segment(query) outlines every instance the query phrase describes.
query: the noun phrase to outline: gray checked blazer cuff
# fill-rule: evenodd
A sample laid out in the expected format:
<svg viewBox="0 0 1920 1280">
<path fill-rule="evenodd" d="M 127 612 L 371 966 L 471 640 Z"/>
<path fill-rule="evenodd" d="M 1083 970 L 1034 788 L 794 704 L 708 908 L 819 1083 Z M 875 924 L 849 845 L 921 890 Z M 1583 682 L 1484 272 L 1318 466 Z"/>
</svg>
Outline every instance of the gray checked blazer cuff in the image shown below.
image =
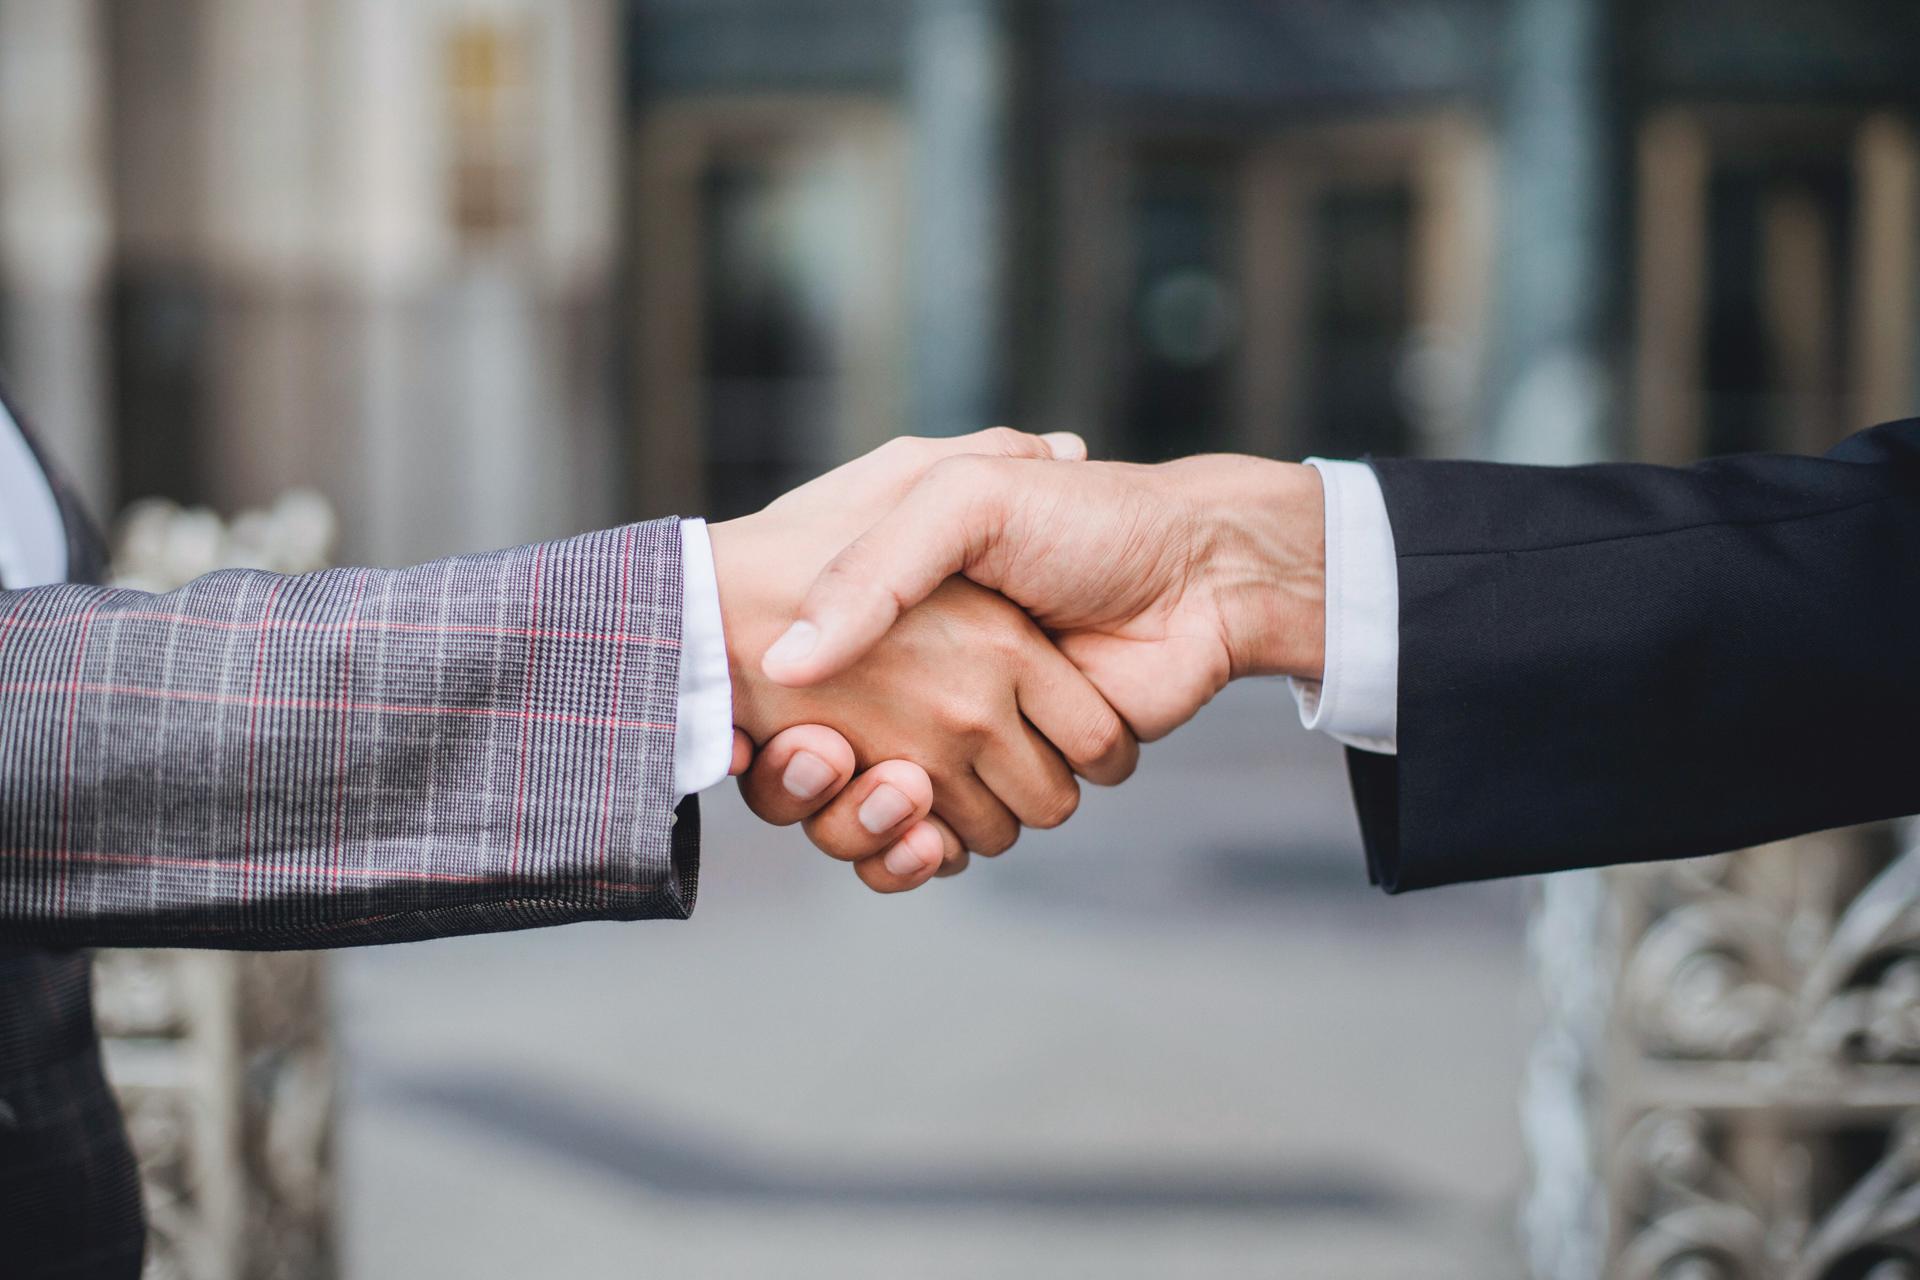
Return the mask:
<svg viewBox="0 0 1920 1280">
<path fill-rule="evenodd" d="M 167 595 L 72 585 L 0 593 L 0 943 L 299 948 L 389 942 L 598 919 L 683 918 L 693 909 L 697 875 L 697 805 L 689 798 L 675 818 L 673 765 L 682 592 L 679 525 L 665 520 L 402 570 L 344 569 L 295 578 L 241 570 L 215 573 Z"/>
</svg>

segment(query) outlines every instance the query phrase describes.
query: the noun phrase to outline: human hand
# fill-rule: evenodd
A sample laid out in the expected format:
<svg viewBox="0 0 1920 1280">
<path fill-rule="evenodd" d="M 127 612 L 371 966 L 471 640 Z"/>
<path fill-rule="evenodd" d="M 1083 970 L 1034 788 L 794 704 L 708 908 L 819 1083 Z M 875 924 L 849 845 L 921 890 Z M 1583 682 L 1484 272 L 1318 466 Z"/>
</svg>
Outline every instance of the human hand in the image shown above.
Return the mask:
<svg viewBox="0 0 1920 1280">
<path fill-rule="evenodd" d="M 760 655 L 797 609 L 801 590 L 838 550 L 902 499 L 932 464 L 987 448 L 1001 456 L 1054 457 L 1048 441 L 998 429 L 948 441 L 898 440 L 781 498 L 759 514 L 710 528 L 734 684 L 735 722 L 759 743 L 791 724 L 828 723 L 843 732 L 858 765 L 904 759 L 924 766 L 933 811 L 926 823 L 880 825 L 886 803 L 924 813 L 905 772 L 865 777 L 809 822 L 809 833 L 831 853 L 854 861 L 864 880 L 878 888 L 912 887 L 939 869 L 963 866 L 965 850 L 994 855 L 1014 843 L 1020 825 L 1057 826 L 1078 804 L 1074 772 L 1099 782 L 1117 782 L 1131 772 L 1138 750 L 1119 719 L 1021 611 L 974 585 L 956 581 L 931 592 L 862 664 L 806 691 L 782 688 L 761 675 Z M 778 808 L 778 792 L 763 783 L 744 787 L 750 797 Z M 1058 441 L 1068 457 L 1078 456 L 1078 441 Z"/>
<path fill-rule="evenodd" d="M 948 877 L 966 869 L 971 858 L 955 832 L 932 810 L 933 782 L 919 765 L 907 760 L 887 760 L 857 773 L 853 749 L 841 734 L 822 725 L 805 725 L 783 730 L 756 752 L 744 734 L 737 731 L 734 767 L 745 803 L 759 818 L 775 826 L 801 824 L 813 843 L 831 856 L 851 863 L 856 876 L 876 892 L 893 893 L 916 888 L 934 876 Z M 889 787 L 913 806 L 908 818 L 876 835 L 860 821 L 881 786 Z M 897 807 L 899 802 L 888 796 L 881 802 Z"/>
<path fill-rule="evenodd" d="M 797 725 L 781 731 L 757 750 L 749 737 L 736 727 L 731 772 L 738 777 L 742 796 L 752 812 L 773 826 L 800 824 L 817 847 L 852 864 L 857 877 L 877 892 L 894 893 L 917 887 L 933 876 L 948 876 L 965 869 L 969 856 L 949 826 L 931 812 L 933 784 L 923 768 L 907 760 L 883 761 L 862 772 L 857 771 L 853 748 L 840 733 L 824 725 Z M 861 824 L 861 816 L 878 811 L 870 802 L 885 785 L 911 806 L 905 818 L 876 834 Z M 888 795 L 878 803 L 897 808 L 901 802 Z"/>
<path fill-rule="evenodd" d="M 1063 466 L 1032 459 L 955 457 L 936 463 L 897 506 L 832 560 L 809 589 L 793 625 L 766 654 L 763 671 L 776 684 L 802 689 L 833 678 L 894 627 L 904 611 L 960 573 L 1027 609 L 1143 741 L 1160 737 L 1188 719 L 1231 679 L 1275 673 L 1318 678 L 1323 667 L 1324 595 L 1323 495 L 1318 477 L 1306 466 L 1218 454 L 1151 466 L 1086 462 Z"/>
</svg>

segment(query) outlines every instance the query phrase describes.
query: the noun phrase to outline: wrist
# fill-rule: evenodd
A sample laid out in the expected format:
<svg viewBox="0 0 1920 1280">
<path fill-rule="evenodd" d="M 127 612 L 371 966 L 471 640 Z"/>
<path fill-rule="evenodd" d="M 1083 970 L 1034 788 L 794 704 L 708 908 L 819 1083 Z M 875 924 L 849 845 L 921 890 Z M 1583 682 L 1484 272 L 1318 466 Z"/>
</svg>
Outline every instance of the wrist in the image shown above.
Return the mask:
<svg viewBox="0 0 1920 1280">
<path fill-rule="evenodd" d="M 1282 675 L 1317 680 L 1323 675 L 1325 639 L 1325 497 L 1319 473 L 1309 466 L 1248 457 L 1224 457 L 1201 497 L 1201 565 L 1215 606 L 1233 678 Z"/>
<path fill-rule="evenodd" d="M 775 553 L 760 529 L 761 517 L 748 516 L 708 526 L 733 700 L 735 723 L 756 737 L 763 681 L 759 672 L 760 658 L 799 603 L 798 597 L 777 589 L 782 576 L 776 567 Z"/>
</svg>

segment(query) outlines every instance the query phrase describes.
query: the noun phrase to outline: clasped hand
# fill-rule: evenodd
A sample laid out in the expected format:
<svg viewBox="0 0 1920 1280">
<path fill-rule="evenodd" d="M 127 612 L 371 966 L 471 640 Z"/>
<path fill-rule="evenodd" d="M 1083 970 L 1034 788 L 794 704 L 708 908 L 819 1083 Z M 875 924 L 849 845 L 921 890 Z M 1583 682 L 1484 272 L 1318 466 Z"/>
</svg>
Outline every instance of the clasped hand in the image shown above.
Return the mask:
<svg viewBox="0 0 1920 1280">
<path fill-rule="evenodd" d="M 711 529 L 738 726 L 734 761 L 748 805 L 770 823 L 803 822 L 810 838 L 879 892 L 903 891 L 1011 847 L 1023 826 L 1056 827 L 1077 808 L 1079 779 L 1111 786 L 1133 773 L 1140 741 L 1156 739 L 1183 723 L 1232 678 L 1263 673 L 1319 677 L 1322 639 L 1322 500 L 1318 479 L 1305 467 L 1250 458 L 1200 457 L 1154 466 L 1088 462 L 1078 437 L 996 429 L 950 440 L 899 439 L 784 496 L 759 513 Z"/>
</svg>

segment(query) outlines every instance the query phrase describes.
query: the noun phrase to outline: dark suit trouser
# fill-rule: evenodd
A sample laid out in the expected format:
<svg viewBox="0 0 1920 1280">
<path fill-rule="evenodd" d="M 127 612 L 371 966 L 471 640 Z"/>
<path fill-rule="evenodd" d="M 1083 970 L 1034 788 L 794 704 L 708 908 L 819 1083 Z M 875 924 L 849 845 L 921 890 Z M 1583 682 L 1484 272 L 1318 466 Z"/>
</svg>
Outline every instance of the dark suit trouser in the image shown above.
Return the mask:
<svg viewBox="0 0 1920 1280">
<path fill-rule="evenodd" d="M 131 1280 L 141 1273 L 144 1226 L 137 1172 L 116 1101 L 102 1074 L 90 994 L 91 966 L 87 953 L 0 948 L 0 1274 L 15 1280 Z"/>
</svg>

